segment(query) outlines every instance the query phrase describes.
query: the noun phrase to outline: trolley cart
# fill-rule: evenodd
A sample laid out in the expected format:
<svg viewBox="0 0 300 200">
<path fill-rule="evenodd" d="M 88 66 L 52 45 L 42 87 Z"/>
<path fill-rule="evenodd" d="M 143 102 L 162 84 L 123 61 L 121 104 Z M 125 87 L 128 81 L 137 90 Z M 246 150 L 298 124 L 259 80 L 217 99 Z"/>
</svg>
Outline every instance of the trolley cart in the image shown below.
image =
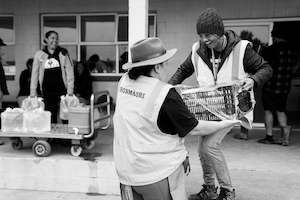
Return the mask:
<svg viewBox="0 0 300 200">
<path fill-rule="evenodd" d="M 5 137 L 11 139 L 11 144 L 13 149 L 20 150 L 23 146 L 23 142 L 21 138 L 32 138 L 37 141 L 35 141 L 32 147 L 32 151 L 36 156 L 43 157 L 49 156 L 51 153 L 51 146 L 49 141 L 55 139 L 64 139 L 71 140 L 71 146 L 70 151 L 73 156 L 79 156 L 82 152 L 83 148 L 89 149 L 93 147 L 95 143 L 94 140 L 97 136 L 98 132 L 109 128 L 111 119 L 110 108 L 110 96 L 108 91 L 103 91 L 91 95 L 90 101 L 89 120 L 89 130 L 90 130 L 88 134 L 80 134 L 80 128 L 73 128 L 75 133 L 70 133 L 67 124 L 52 124 L 50 132 L 37 133 L 35 132 L 4 132 L 0 131 L 0 137 Z M 94 112 L 96 109 L 101 110 L 105 110 L 105 115 L 97 117 L 96 118 Z M 106 102 L 99 103 L 95 102 L 95 97 L 106 96 Z M 103 125 L 98 127 L 94 125 L 101 123 Z"/>
</svg>

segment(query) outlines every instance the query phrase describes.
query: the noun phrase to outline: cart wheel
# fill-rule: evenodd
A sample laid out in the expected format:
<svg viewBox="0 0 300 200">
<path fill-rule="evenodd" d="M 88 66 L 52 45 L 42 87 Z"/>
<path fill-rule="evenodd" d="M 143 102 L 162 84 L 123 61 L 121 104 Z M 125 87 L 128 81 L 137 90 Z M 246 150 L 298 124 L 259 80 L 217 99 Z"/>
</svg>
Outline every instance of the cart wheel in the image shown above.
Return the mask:
<svg viewBox="0 0 300 200">
<path fill-rule="evenodd" d="M 73 145 L 71 148 L 71 153 L 72 155 L 77 157 L 81 154 L 83 149 L 82 148 L 80 145 Z"/>
<path fill-rule="evenodd" d="M 46 141 L 39 140 L 37 141 L 36 141 L 33 145 L 32 149 L 35 155 L 41 157 L 47 157 L 51 152 L 51 148 L 50 144 Z"/>
<path fill-rule="evenodd" d="M 96 144 L 94 140 L 87 140 L 86 142 L 85 140 L 84 147 L 86 149 L 91 150 L 95 145 Z"/>
<path fill-rule="evenodd" d="M 23 143 L 21 139 L 19 138 L 14 138 L 13 140 L 12 138 L 12 143 L 11 144 L 13 149 L 18 150 L 19 150 L 23 147 Z"/>
</svg>

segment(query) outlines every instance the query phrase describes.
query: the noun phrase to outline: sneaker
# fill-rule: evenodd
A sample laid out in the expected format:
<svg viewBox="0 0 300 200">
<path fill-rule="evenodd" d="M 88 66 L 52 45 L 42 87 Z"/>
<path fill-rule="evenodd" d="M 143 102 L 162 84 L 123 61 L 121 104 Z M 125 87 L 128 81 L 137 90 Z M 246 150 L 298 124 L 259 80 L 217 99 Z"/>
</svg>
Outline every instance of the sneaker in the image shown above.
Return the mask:
<svg viewBox="0 0 300 200">
<path fill-rule="evenodd" d="M 221 187 L 219 196 L 218 196 L 217 200 L 235 200 L 235 191 L 234 189 L 231 191 L 225 188 L 223 188 Z"/>
<path fill-rule="evenodd" d="M 216 200 L 218 198 L 217 187 L 216 187 L 213 185 L 202 185 L 203 187 L 200 192 L 196 193 L 198 194 L 193 194 L 189 196 L 188 200 Z"/>
<path fill-rule="evenodd" d="M 235 140 L 236 139 L 244 140 L 248 140 L 248 133 L 245 133 L 241 132 L 234 135 Z"/>
<path fill-rule="evenodd" d="M 266 137 L 257 141 L 258 143 L 269 144 L 283 144 L 281 142 L 277 141 L 274 140 L 273 137 L 267 137 L 266 135 Z"/>
<path fill-rule="evenodd" d="M 291 126 L 287 126 L 285 127 L 284 127 L 281 129 L 282 133 L 282 145 L 284 146 L 288 146 L 289 144 L 289 139 L 291 131 Z"/>
</svg>

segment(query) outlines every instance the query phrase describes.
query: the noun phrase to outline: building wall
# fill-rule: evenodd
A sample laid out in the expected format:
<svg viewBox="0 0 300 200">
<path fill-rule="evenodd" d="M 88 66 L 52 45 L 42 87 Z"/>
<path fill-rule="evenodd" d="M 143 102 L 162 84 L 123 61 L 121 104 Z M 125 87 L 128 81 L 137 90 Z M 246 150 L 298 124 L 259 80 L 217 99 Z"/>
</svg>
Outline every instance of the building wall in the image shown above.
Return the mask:
<svg viewBox="0 0 300 200">
<path fill-rule="evenodd" d="M 225 19 L 249 19 L 281 17 L 291 17 L 300 16 L 300 1 L 296 0 L 287 0 L 283 1 L 277 0 L 255 0 L 251 1 L 241 0 L 229 0 L 225 1 L 211 0 L 188 0 L 184 1 L 180 0 L 149 0 L 149 10 L 156 11 L 158 20 L 157 27 L 158 36 L 163 40 L 167 48 L 179 48 L 175 58 L 169 61 L 169 76 L 171 76 L 179 65 L 190 52 L 192 43 L 197 41 L 195 26 L 198 14 L 206 7 L 215 7 L 223 17 Z M 25 69 L 25 63 L 28 58 L 33 56 L 35 51 L 39 49 L 40 45 L 40 13 L 47 13 L 98 12 L 111 12 L 115 11 L 122 12 L 127 12 L 128 8 L 128 1 L 122 0 L 67 0 L 63 1 L 59 0 L 22 0 L 0 0 L 0 14 L 15 14 L 16 46 L 16 79 L 13 81 L 7 81 L 11 95 L 6 97 L 6 100 L 14 100 L 19 89 L 18 82 L 19 76 L 22 70 Z M 94 84 L 95 90 L 109 90 L 115 100 L 117 82 L 98 82 Z M 196 83 L 193 76 L 185 82 L 191 84 Z"/>
<path fill-rule="evenodd" d="M 170 63 L 169 71 L 170 75 L 174 73 L 179 64 L 183 62 L 190 52 L 192 45 L 198 38 L 196 34 L 196 22 L 198 16 L 203 9 L 210 7 L 216 8 L 221 16 L 225 19 L 249 19 L 293 17 L 300 16 L 300 1 L 294 0 L 281 1 L 279 0 L 263 0 L 265 1 L 257 0 L 250 1 L 242 0 L 229 0 L 225 1 L 213 0 L 189 0 L 185 1 L 175 0 L 163 0 L 163 4 L 161 0 L 149 0 L 149 9 L 157 11 L 158 29 L 159 37 L 165 42 L 167 47 L 170 48 L 176 47 L 180 49 L 174 58 Z M 191 84 L 195 83 L 194 77 L 190 77 L 185 83 Z"/>
<path fill-rule="evenodd" d="M 15 49 L 16 71 L 16 76 L 14 81 L 7 81 L 10 93 L 10 95 L 5 97 L 5 101 L 14 101 L 19 90 L 19 78 L 21 71 L 26 68 L 26 61 L 29 57 L 33 57 L 34 53 L 40 48 L 40 13 L 72 13 L 101 12 L 107 12 L 118 11 L 127 12 L 128 8 L 128 1 L 118 0 L 88 0 L 84 1 L 80 0 L 65 0 L 67 1 L 53 0 L 49 1 L 43 0 L 12 0 L 8 1 L 4 0 L 0 0 L 0 14 L 13 14 L 15 17 Z M 109 89 L 114 95 L 116 88 L 116 83 L 114 82 L 111 84 L 107 83 L 95 85 L 100 85 L 100 88 L 95 90 Z"/>
</svg>

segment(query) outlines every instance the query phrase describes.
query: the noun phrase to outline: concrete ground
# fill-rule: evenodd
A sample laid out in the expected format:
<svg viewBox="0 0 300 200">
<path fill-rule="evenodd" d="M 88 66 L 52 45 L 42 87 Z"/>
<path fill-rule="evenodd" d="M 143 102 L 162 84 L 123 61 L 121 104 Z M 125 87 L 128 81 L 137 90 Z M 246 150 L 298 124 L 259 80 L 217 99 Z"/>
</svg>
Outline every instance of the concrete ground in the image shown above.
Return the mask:
<svg viewBox="0 0 300 200">
<path fill-rule="evenodd" d="M 300 131 L 293 131 L 291 139 L 292 141 L 290 146 L 286 147 L 278 145 L 268 145 L 256 143 L 256 140 L 264 137 L 264 130 L 258 129 L 250 131 L 250 139 L 246 141 L 237 140 L 232 138 L 233 134 L 238 132 L 239 128 L 235 128 L 225 139 L 222 144 L 231 174 L 233 184 L 236 189 L 237 200 L 300 200 L 300 194 Z M 49 192 L 45 191 L 23 190 L 16 190 L 0 189 L 0 199 L 11 200 L 63 200 L 69 200 L 73 199 L 80 200 L 86 199 L 87 200 L 101 199 L 114 200 L 121 199 L 117 195 L 96 195 L 80 193 Z M 197 154 L 197 136 L 188 136 L 186 141 L 190 154 L 190 159 L 192 170 L 186 181 L 187 190 L 188 194 L 194 193 L 199 191 L 203 182 L 201 169 Z M 93 152 L 101 152 L 96 159 L 109 159 L 111 152 L 112 133 L 108 132 L 98 138 L 98 143 Z M 17 152 L 9 147 L 8 141 L 6 141 L 6 146 L 0 146 L 0 156 L 16 156 L 21 155 L 29 158 L 33 156 L 29 148 Z M 54 150 L 52 157 L 57 157 L 61 159 L 74 159 L 74 157 L 70 156 L 67 148 L 60 147 L 60 150 Z M 279 135 L 279 132 L 275 132 L 275 135 Z M 88 153 L 85 155 L 94 155 Z"/>
<path fill-rule="evenodd" d="M 236 189 L 237 200 L 300 200 L 300 138 L 299 131 L 293 131 L 291 138 L 291 145 L 287 147 L 279 145 L 269 145 L 257 143 L 257 139 L 264 137 L 264 130 L 250 130 L 250 137 L 248 141 L 244 141 L 233 139 L 233 134 L 237 133 L 240 129 L 234 129 L 230 135 L 226 137 L 223 143 L 225 157 L 226 157 L 230 171 L 233 185 Z M 187 143 L 190 149 L 192 170 L 186 181 L 187 185 L 187 189 L 190 194 L 199 191 L 200 187 L 203 182 L 201 169 L 196 150 L 197 142 L 196 137 L 192 136 L 187 138 Z M 275 136 L 279 136 L 279 131 L 275 132 Z"/>
</svg>

